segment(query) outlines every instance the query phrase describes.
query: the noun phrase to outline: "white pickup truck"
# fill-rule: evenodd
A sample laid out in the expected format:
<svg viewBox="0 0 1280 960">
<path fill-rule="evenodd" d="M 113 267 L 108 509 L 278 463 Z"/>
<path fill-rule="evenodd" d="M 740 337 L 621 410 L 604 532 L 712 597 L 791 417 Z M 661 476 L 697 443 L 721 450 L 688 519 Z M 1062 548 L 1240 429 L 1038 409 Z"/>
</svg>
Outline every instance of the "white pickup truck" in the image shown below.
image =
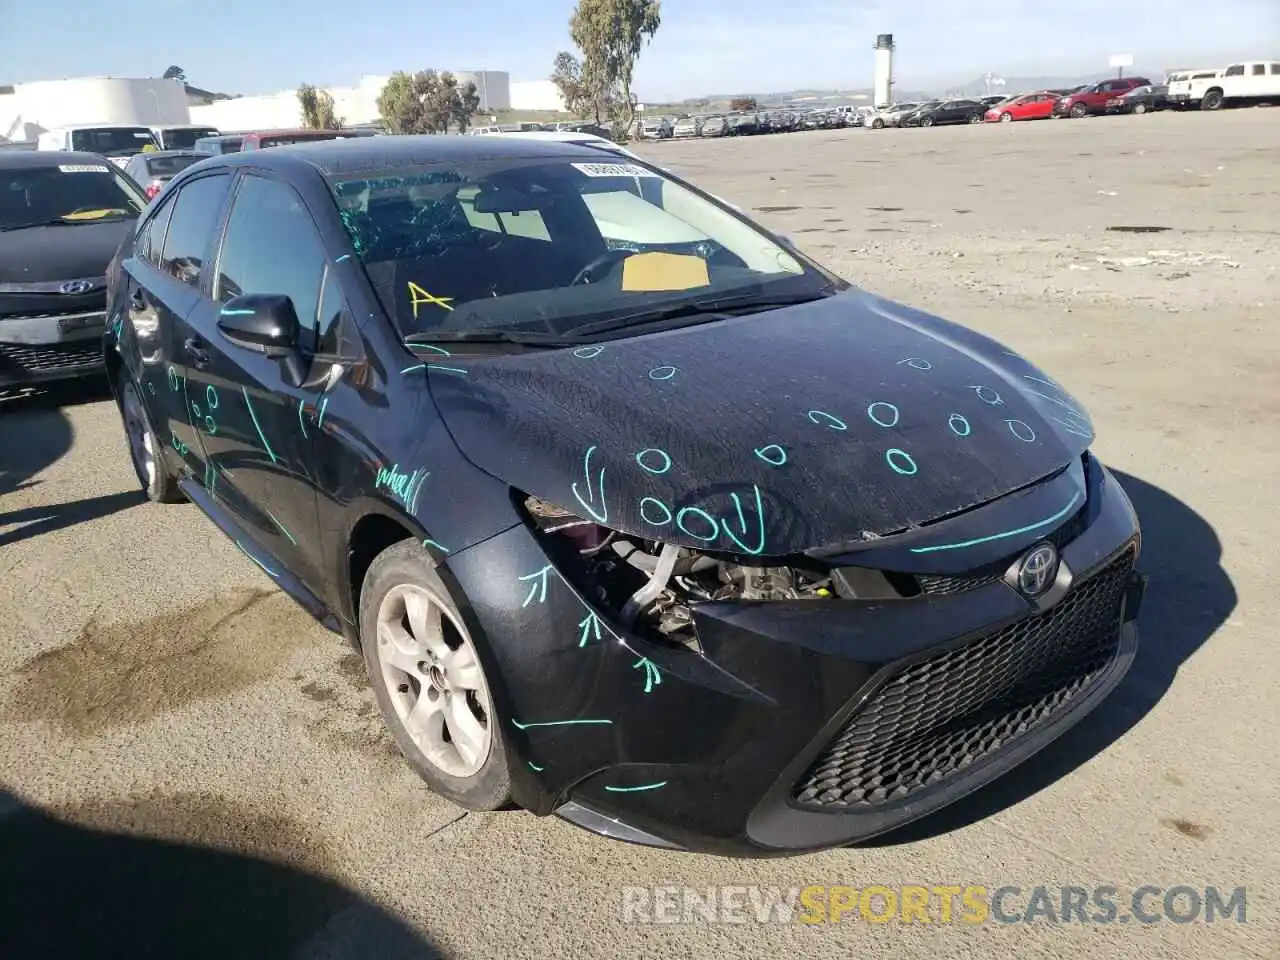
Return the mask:
<svg viewBox="0 0 1280 960">
<path fill-rule="evenodd" d="M 1167 101 L 1172 107 L 1197 107 L 1210 84 L 1218 79 L 1222 73 L 1222 68 L 1203 68 L 1194 70 L 1181 70 L 1169 73 L 1166 79 L 1167 89 Z"/>
</svg>

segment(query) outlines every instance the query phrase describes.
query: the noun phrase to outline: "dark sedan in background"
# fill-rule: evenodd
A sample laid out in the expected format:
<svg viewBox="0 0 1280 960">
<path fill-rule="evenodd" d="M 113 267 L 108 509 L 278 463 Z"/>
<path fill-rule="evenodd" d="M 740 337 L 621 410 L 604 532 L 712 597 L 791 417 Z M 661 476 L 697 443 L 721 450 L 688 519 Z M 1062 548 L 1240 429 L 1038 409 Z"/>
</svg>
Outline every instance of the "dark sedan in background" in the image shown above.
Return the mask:
<svg viewBox="0 0 1280 960">
<path fill-rule="evenodd" d="M 978 100 L 968 99 L 955 99 L 926 103 L 900 121 L 900 126 L 912 126 L 928 127 L 964 123 L 979 123 L 983 122 L 987 107 Z"/>
<path fill-rule="evenodd" d="M 136 219 L 148 202 L 137 186 L 100 155 L 50 151 L 0 151 L 0 389 L 97 373 L 103 370 L 102 346 L 108 265 L 123 241 L 132 234 Z"/>
<path fill-rule="evenodd" d="M 1165 109 L 1168 105 L 1168 87 L 1164 85 L 1147 85 L 1135 88 L 1119 96 L 1113 97 L 1106 102 L 1105 109 L 1108 114 L 1142 114 Z"/>
</svg>

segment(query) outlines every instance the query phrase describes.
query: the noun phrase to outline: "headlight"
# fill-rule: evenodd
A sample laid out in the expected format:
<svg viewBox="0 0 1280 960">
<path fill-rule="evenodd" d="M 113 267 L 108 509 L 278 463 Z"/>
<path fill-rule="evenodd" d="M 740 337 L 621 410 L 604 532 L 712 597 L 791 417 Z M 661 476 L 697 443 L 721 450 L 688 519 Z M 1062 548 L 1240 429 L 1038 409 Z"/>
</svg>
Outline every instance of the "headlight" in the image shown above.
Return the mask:
<svg viewBox="0 0 1280 960">
<path fill-rule="evenodd" d="M 547 501 L 513 492 L 524 519 L 541 542 L 560 574 L 586 599 L 602 608 L 623 625 L 652 640 L 700 649 L 691 610 L 701 602 L 830 599 L 837 594 L 831 571 L 806 558 L 790 566 L 749 566 L 730 556 L 713 554 L 634 536 L 601 525 Z"/>
</svg>

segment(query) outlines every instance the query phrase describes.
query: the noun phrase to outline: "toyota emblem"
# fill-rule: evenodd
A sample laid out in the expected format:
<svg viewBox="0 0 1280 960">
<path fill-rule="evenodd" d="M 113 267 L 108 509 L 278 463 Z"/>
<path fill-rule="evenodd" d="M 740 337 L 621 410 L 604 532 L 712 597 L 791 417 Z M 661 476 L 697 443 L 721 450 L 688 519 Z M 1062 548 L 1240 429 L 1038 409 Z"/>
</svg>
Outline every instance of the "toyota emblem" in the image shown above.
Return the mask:
<svg viewBox="0 0 1280 960">
<path fill-rule="evenodd" d="M 1034 547 L 1024 556 L 1017 568 L 1017 585 L 1020 592 L 1028 598 L 1035 598 L 1044 594 L 1056 580 L 1059 564 L 1059 554 L 1053 544 L 1045 542 Z"/>
<path fill-rule="evenodd" d="M 85 294 L 93 290 L 96 287 L 93 281 L 85 279 L 78 279 L 65 282 L 58 288 L 60 293 L 66 295 L 80 295 Z"/>
</svg>

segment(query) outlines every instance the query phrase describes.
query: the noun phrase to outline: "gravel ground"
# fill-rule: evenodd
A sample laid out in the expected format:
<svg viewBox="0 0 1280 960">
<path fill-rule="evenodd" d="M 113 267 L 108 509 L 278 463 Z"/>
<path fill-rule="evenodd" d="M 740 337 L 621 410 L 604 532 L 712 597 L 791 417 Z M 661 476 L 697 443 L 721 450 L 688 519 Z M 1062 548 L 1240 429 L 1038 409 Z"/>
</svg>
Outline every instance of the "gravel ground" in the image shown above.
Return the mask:
<svg viewBox="0 0 1280 960">
<path fill-rule="evenodd" d="M 429 794 L 402 763 L 377 722 L 357 658 L 292 605 L 191 506 L 151 506 L 137 495 L 115 409 L 98 392 L 66 391 L 0 403 L 0 788 L 0 956 L 52 955 L 73 945 L 87 956 L 356 957 L 936 956 L 1270 958 L 1280 954 L 1275 885 L 1280 876 L 1280 761 L 1263 732 L 1280 726 L 1280 665 L 1267 621 L 1280 532 L 1280 333 L 1275 326 L 1280 297 L 1280 112 L 1257 110 L 923 130 L 833 131 L 740 140 L 652 144 L 646 153 L 760 218 L 857 284 L 983 329 L 1062 379 L 1094 414 L 1098 454 L 1120 472 L 1145 524 L 1144 568 L 1153 579 L 1143 617 L 1144 647 L 1126 683 L 1070 737 L 993 787 L 904 834 L 867 847 L 784 861 L 730 861 L 629 847 L 519 812 L 470 816 Z M 793 886 L 811 884 L 1019 885 L 1071 886 L 1247 887 L 1247 923 L 1055 924 L 831 924 L 625 924 L 620 911 L 624 884 Z"/>
</svg>

